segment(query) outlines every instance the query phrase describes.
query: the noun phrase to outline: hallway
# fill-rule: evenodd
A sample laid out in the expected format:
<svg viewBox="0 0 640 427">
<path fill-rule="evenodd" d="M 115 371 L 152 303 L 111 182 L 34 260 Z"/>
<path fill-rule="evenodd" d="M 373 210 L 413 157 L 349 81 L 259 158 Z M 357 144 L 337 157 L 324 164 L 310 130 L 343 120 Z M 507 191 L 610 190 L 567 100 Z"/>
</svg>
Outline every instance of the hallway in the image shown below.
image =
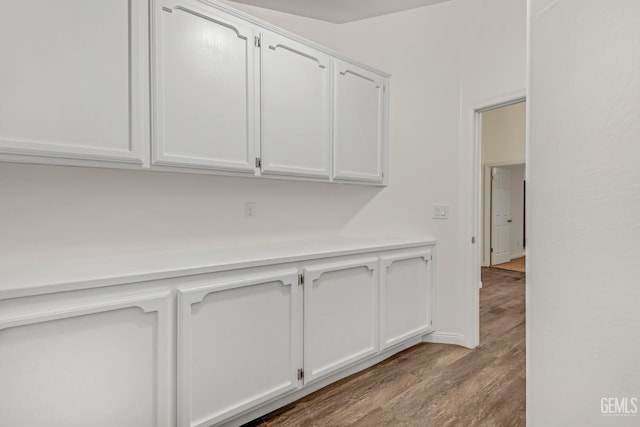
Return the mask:
<svg viewBox="0 0 640 427">
<path fill-rule="evenodd" d="M 283 426 L 524 426 L 525 419 L 525 274 L 516 272 L 483 267 L 482 273 L 483 287 L 480 293 L 481 345 L 473 350 L 451 345 L 424 344 L 413 347 L 377 365 L 323 389 L 247 425 L 264 427 Z"/>
</svg>

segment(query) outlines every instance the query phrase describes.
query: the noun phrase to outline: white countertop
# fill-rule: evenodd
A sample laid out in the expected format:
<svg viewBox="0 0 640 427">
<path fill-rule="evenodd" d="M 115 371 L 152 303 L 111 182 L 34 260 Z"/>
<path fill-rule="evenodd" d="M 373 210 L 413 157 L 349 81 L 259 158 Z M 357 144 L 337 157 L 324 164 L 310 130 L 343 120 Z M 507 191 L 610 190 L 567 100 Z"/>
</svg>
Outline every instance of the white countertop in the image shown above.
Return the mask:
<svg viewBox="0 0 640 427">
<path fill-rule="evenodd" d="M 415 240 L 395 238 L 357 239 L 335 239 L 277 242 L 220 247 L 213 249 L 208 249 L 173 251 L 160 251 L 111 256 L 72 258 L 43 262 L 0 265 L 0 299 L 121 284 L 149 280 L 161 279 L 291 262 L 307 259 L 314 259 L 435 244 L 435 240 L 429 239 Z"/>
</svg>

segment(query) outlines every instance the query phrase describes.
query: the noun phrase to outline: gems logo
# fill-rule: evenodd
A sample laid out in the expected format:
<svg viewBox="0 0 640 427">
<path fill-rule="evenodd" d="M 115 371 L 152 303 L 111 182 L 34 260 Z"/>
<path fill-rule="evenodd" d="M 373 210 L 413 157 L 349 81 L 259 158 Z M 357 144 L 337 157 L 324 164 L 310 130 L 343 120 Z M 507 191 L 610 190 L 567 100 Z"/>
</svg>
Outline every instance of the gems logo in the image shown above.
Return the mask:
<svg viewBox="0 0 640 427">
<path fill-rule="evenodd" d="M 636 416 L 638 412 L 638 398 L 634 397 L 630 398 L 626 397 L 619 398 L 615 397 L 603 397 L 601 400 L 601 414 L 604 416 Z"/>
</svg>

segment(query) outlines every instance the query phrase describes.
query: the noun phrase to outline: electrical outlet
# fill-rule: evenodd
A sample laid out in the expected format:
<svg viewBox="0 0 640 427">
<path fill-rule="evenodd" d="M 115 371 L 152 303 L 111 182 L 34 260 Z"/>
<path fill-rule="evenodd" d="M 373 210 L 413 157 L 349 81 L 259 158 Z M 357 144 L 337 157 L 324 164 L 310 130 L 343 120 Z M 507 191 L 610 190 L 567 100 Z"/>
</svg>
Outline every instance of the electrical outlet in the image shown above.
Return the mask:
<svg viewBox="0 0 640 427">
<path fill-rule="evenodd" d="M 255 202 L 245 202 L 244 207 L 245 217 L 248 218 L 254 218 L 256 215 L 256 209 Z"/>
<path fill-rule="evenodd" d="M 448 219 L 449 206 L 447 205 L 434 205 L 433 207 L 434 211 L 433 218 L 436 219 Z"/>
</svg>

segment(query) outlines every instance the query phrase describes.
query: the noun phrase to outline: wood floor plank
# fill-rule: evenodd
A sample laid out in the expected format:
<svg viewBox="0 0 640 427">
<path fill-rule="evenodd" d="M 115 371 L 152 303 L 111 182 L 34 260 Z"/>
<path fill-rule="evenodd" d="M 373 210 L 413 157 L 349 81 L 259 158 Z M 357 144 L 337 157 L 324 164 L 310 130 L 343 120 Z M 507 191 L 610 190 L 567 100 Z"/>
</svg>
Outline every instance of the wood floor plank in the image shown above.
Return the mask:
<svg viewBox="0 0 640 427">
<path fill-rule="evenodd" d="M 419 344 L 364 371 L 344 379 L 266 416 L 245 425 L 246 427 L 347 426 L 383 426 L 406 427 L 478 426 L 515 427 L 525 425 L 525 304 L 524 297 L 525 273 L 489 268 L 482 271 L 483 287 L 480 294 L 481 344 L 475 349 L 439 344 Z"/>
</svg>

